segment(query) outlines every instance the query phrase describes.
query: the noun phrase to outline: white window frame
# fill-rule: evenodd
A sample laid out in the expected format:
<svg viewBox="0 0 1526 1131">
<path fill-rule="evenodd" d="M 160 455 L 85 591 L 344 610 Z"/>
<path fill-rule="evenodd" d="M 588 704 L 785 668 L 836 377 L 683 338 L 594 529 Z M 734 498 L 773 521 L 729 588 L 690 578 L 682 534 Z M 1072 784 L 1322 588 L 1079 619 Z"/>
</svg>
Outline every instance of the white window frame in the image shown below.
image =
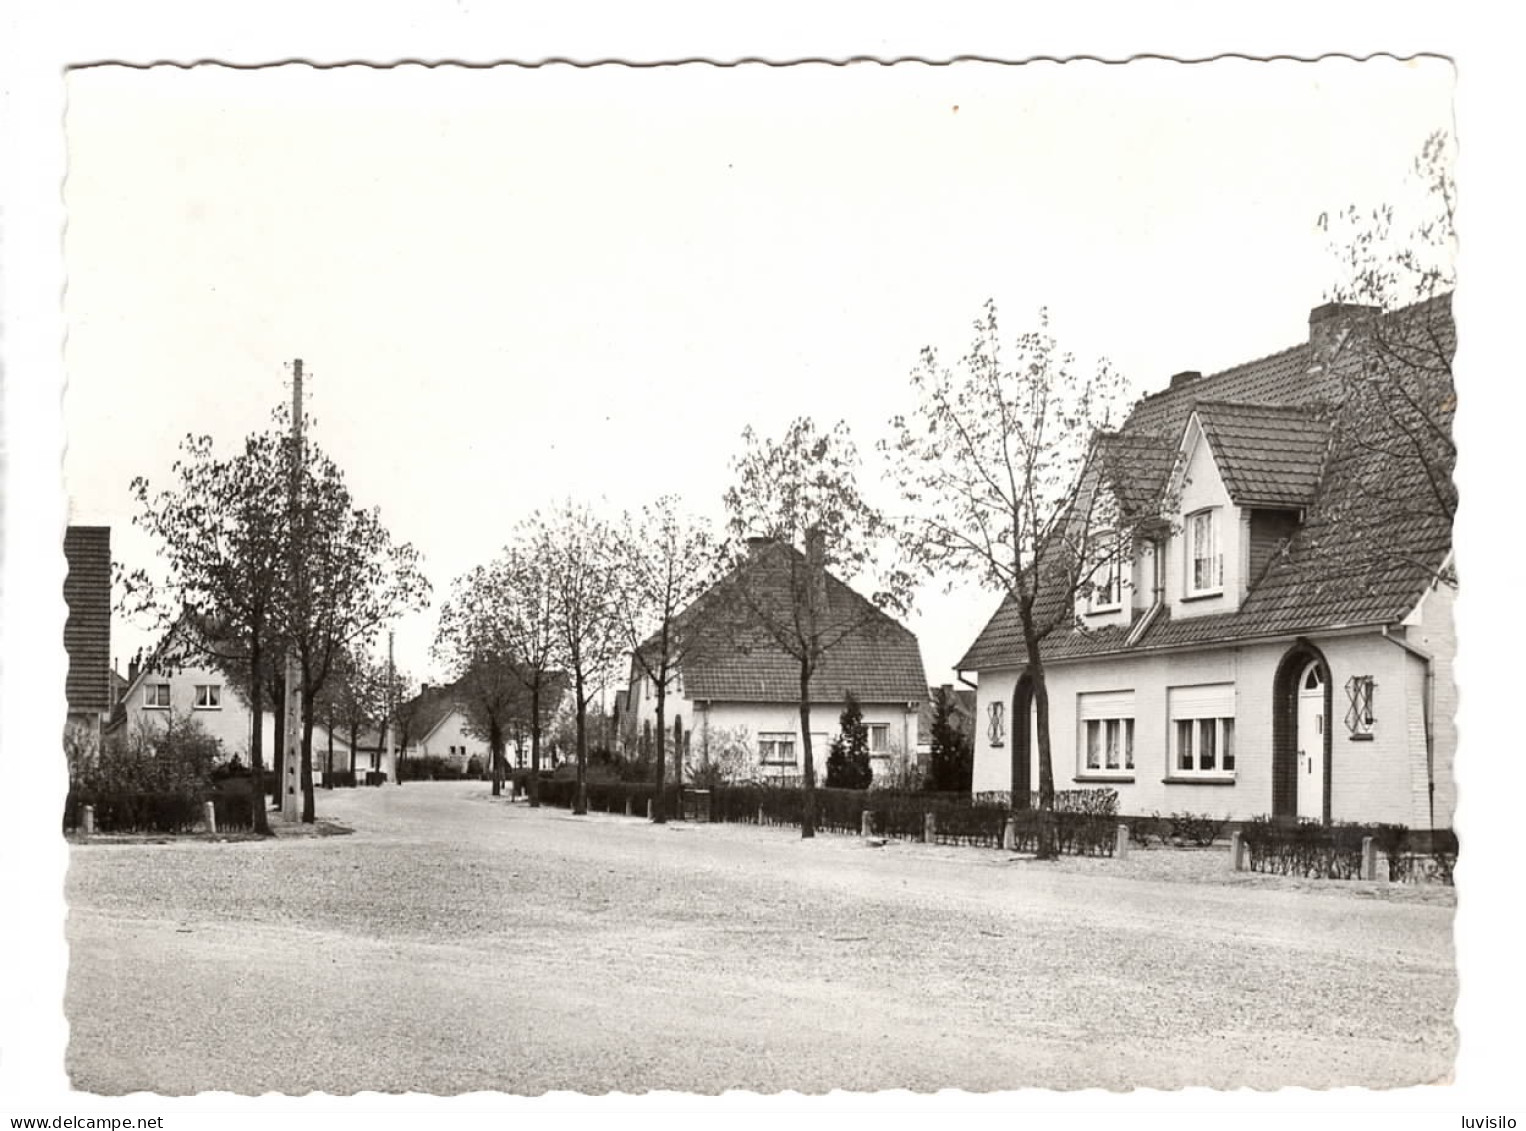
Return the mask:
<svg viewBox="0 0 1526 1131">
<path fill-rule="evenodd" d="M 221 710 L 221 693 L 222 685 L 216 684 L 202 684 L 194 686 L 193 710 Z"/>
<path fill-rule="evenodd" d="M 1222 507 L 1207 507 L 1193 512 L 1185 517 L 1184 526 L 1184 591 L 1187 597 L 1218 595 L 1223 593 Z M 1198 562 L 1206 563 L 1208 575 L 1206 584 L 1198 585 Z M 1208 545 L 1206 554 L 1199 554 L 1200 531 L 1206 531 Z"/>
<path fill-rule="evenodd" d="M 1136 732 L 1134 690 L 1105 692 L 1087 692 L 1077 694 L 1077 779 L 1098 778 L 1133 778 L 1136 772 L 1135 739 Z"/>
<path fill-rule="evenodd" d="M 867 725 L 868 747 L 871 757 L 888 757 L 890 753 L 890 725 L 886 723 L 871 723 Z M 876 738 L 880 740 L 876 746 Z"/>
<path fill-rule="evenodd" d="M 1115 530 L 1098 535 L 1094 540 L 1098 552 L 1093 555 L 1094 561 L 1087 600 L 1087 612 L 1092 613 L 1118 612 L 1123 606 L 1123 566 L 1120 536 Z"/>
<path fill-rule="evenodd" d="M 145 683 L 143 689 L 143 708 L 153 710 L 168 710 L 171 706 L 171 699 L 170 684 L 166 682 L 158 682 L 154 683 Z M 163 702 L 158 702 L 161 690 Z"/>
<path fill-rule="evenodd" d="M 1234 781 L 1237 770 L 1236 716 L 1233 684 L 1212 684 L 1168 689 L 1169 763 L 1168 778 L 1178 780 L 1207 780 Z M 1212 766 L 1204 767 L 1204 752 L 1212 746 Z"/>
<path fill-rule="evenodd" d="M 760 762 L 766 765 L 797 765 L 797 735 L 793 732 L 759 732 L 757 739 Z M 787 756 L 781 751 L 788 750 Z"/>
</svg>

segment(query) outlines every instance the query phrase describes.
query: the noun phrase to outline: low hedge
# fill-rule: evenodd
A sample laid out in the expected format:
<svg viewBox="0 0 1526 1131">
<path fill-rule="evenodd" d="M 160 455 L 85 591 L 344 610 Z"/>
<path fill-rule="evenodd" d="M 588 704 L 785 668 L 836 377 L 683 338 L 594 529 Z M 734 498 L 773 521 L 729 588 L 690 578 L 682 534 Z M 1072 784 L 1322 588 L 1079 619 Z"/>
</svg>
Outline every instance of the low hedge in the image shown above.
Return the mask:
<svg viewBox="0 0 1526 1131">
<path fill-rule="evenodd" d="M 252 791 L 217 789 L 203 794 L 131 792 L 103 793 L 70 792 L 66 798 L 63 826 L 65 832 L 82 830 L 85 805 L 94 806 L 94 831 L 105 834 L 184 834 L 205 830 L 204 802 L 212 801 L 218 832 L 253 830 L 257 800 Z"/>
<path fill-rule="evenodd" d="M 1362 842 L 1370 836 L 1385 859 L 1388 880 L 1397 883 L 1429 877 L 1451 885 L 1457 854 L 1457 837 L 1449 830 L 1413 831 L 1400 824 L 1323 823 L 1316 821 L 1260 816 L 1242 824 L 1241 833 L 1251 871 L 1323 879 L 1356 879 L 1362 876 Z"/>
</svg>

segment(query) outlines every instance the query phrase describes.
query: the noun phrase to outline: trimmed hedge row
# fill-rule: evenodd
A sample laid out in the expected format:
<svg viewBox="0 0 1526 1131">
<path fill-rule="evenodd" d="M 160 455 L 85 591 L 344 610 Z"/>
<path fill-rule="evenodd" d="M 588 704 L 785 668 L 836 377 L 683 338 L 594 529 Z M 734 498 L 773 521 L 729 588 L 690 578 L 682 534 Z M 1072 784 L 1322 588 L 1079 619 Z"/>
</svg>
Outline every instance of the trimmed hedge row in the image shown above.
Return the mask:
<svg viewBox="0 0 1526 1131">
<path fill-rule="evenodd" d="M 1322 823 L 1308 819 L 1294 820 L 1261 816 L 1242 824 L 1241 833 L 1251 871 L 1323 879 L 1356 879 L 1362 876 L 1362 849 L 1364 838 L 1371 837 L 1386 860 L 1389 882 L 1401 882 L 1427 877 L 1451 885 L 1458 849 L 1456 834 L 1449 830 L 1416 833 L 1399 824 Z"/>
<path fill-rule="evenodd" d="M 217 791 L 205 795 L 154 793 L 80 793 L 71 791 L 66 798 L 63 826 L 65 832 L 82 829 L 84 806 L 94 806 L 94 827 L 97 832 L 112 834 L 181 834 L 204 830 L 204 801 L 212 800 L 218 832 L 253 830 L 256 799 L 251 791 Z"/>
<path fill-rule="evenodd" d="M 872 812 L 871 829 L 878 836 L 920 841 L 924 835 L 926 814 L 935 814 L 935 842 L 1000 848 L 1008 819 L 1013 819 L 1019 851 L 1036 851 L 1042 815 L 1038 808 L 1010 811 L 1002 798 L 922 791 L 860 790 L 819 787 L 815 792 L 817 830 L 854 836 L 862 831 L 864 812 Z M 1118 793 L 1110 789 L 1064 791 L 1056 794 L 1056 808 L 1051 814 L 1058 850 L 1063 854 L 1112 855 L 1116 842 Z M 758 784 L 718 786 L 708 791 L 708 821 L 800 827 L 803 819 L 805 792 L 801 788 Z M 594 812 L 624 813 L 626 798 L 630 798 L 632 814 L 645 818 L 647 802 L 655 797 L 655 787 L 648 783 L 587 783 L 588 808 Z M 544 805 L 571 808 L 575 792 L 575 782 L 541 779 L 540 800 Z M 677 815 L 680 794 L 674 786 L 663 793 L 669 817 Z"/>
</svg>

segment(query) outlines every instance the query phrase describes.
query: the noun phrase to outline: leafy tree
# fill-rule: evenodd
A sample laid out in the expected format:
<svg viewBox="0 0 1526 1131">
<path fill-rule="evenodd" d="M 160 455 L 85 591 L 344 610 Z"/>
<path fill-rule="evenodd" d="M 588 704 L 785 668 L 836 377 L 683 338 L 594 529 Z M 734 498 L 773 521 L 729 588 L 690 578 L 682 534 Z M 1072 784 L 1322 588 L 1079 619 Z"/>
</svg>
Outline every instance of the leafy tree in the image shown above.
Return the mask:
<svg viewBox="0 0 1526 1131">
<path fill-rule="evenodd" d="M 705 640 L 694 615 L 680 617 L 703 597 L 715 579 L 719 548 L 707 525 L 681 512 L 676 497 L 666 495 L 644 509 L 638 519 L 626 514 L 614 542 L 617 561 L 616 618 L 622 645 L 632 653 L 632 675 L 650 679 L 655 687 L 656 732 L 666 735 L 666 700 L 669 685 L 685 660 Z M 658 798 L 664 797 L 667 742 L 656 742 L 655 781 Z M 653 822 L 666 822 L 666 808 L 660 803 L 653 807 Z"/>
<path fill-rule="evenodd" d="M 760 440 L 749 427 L 744 433 L 744 450 L 734 463 L 735 482 L 725 495 L 735 566 L 717 585 L 712 624 L 725 624 L 736 648 L 776 648 L 789 657 L 798 672 L 799 710 L 804 757 L 802 837 L 815 836 L 816 782 L 810 723 L 811 683 L 831 653 L 846 641 L 878 629 L 884 610 L 904 611 L 910 601 L 911 575 L 876 557 L 889 531 L 883 515 L 860 496 L 857 484 L 859 459 L 845 423 L 820 433 L 809 418 L 798 418 L 777 441 Z M 877 573 L 878 587 L 869 599 L 847 591 L 834 601 L 827 580 L 828 569 L 845 583 Z"/>
<path fill-rule="evenodd" d="M 552 603 L 552 623 L 559 662 L 565 668 L 573 690 L 576 734 L 576 793 L 572 813 L 580 815 L 587 812 L 588 712 L 590 703 L 611 678 L 624 641 L 615 593 L 617 588 L 615 540 L 609 526 L 585 506 L 569 502 L 540 521 L 544 535 L 542 541 Z"/>
<path fill-rule="evenodd" d="M 420 571 L 418 553 L 408 544 L 394 545 L 376 510 L 356 508 L 338 467 L 313 445 L 303 447 L 304 474 L 298 479 L 297 506 L 293 524 L 298 547 L 296 575 L 286 574 L 287 586 L 278 610 L 281 633 L 298 658 L 302 724 L 300 777 L 303 791 L 302 820 L 310 823 L 315 817 L 311 773 L 316 700 L 345 654 L 370 644 L 390 619 L 428 604 L 429 584 Z"/>
<path fill-rule="evenodd" d="M 170 671 L 202 655 L 219 663 L 248 700 L 254 719 L 262 718 L 268 671 L 280 645 L 275 625 L 289 547 L 289 532 L 284 503 L 290 453 L 282 434 L 269 431 L 247 437 L 240 452 L 229 458 L 216 457 L 210 436 L 187 436 L 171 472 L 173 487 L 156 493 L 144 477 L 134 479 L 130 488 L 139 510 L 132 521 L 154 539 L 163 575 L 157 579 L 144 570 L 117 569 L 125 613 L 150 616 L 167 642 L 154 661 Z M 263 772 L 263 727 L 253 728 L 249 762 L 258 782 Z M 255 831 L 270 833 L 264 806 L 255 806 Z M 176 633 L 175 628 L 189 620 L 199 631 Z"/>
<path fill-rule="evenodd" d="M 934 349 L 925 348 L 911 379 L 917 403 L 911 415 L 892 421 L 898 438 L 885 447 L 906 508 L 903 549 L 930 574 L 972 573 L 1015 605 L 1022 629 L 1023 656 L 1032 684 L 1038 736 L 1041 858 L 1057 856 L 1053 823 L 1054 790 L 1048 692 L 1041 646 L 1050 633 L 1075 624 L 1077 602 L 1114 571 L 1126 578 L 1136 539 L 1159 537 L 1160 501 L 1132 499 L 1121 467 L 1138 458 L 1168 459 L 1173 447 L 1167 438 L 1131 437 L 1127 443 L 1108 432 L 1127 405 L 1125 382 L 1106 361 L 1084 371 L 1049 332 L 1047 313 L 1041 311 L 1037 327 L 1016 337 L 1012 356 L 1003 355 L 995 303 L 989 301 L 974 324 L 975 340 L 955 371 L 942 365 Z M 1012 804 L 1026 805 L 1026 793 L 1018 796 L 1015 764 Z"/>
<path fill-rule="evenodd" d="M 968 793 L 972 788 L 973 746 L 970 735 L 956 721 L 957 700 L 948 687 L 941 687 L 934 693 L 930 743 L 930 761 L 927 788 L 936 791 Z"/>
<path fill-rule="evenodd" d="M 434 652 L 450 669 L 470 733 L 488 743 L 492 766 L 492 794 L 501 796 L 505 770 L 505 750 L 515 719 L 524 715 L 525 682 L 515 654 L 511 594 L 513 582 L 506 560 L 502 559 L 475 569 L 456 582 L 451 600 L 442 608 Z"/>
<path fill-rule="evenodd" d="M 860 705 L 856 697 L 850 692 L 846 697 L 844 708 L 839 719 L 839 732 L 832 741 L 828 758 L 826 784 L 829 788 L 866 789 L 873 782 L 873 772 L 870 760 L 868 729 L 864 722 Z"/>
</svg>

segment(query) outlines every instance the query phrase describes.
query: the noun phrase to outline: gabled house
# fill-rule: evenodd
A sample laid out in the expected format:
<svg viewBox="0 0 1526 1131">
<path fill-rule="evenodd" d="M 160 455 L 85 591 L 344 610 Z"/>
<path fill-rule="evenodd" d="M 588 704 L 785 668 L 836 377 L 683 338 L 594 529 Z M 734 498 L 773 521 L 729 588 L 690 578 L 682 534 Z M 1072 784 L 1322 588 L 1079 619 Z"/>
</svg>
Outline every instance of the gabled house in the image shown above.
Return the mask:
<svg viewBox="0 0 1526 1131">
<path fill-rule="evenodd" d="M 63 591 L 68 611 L 63 634 L 68 663 L 66 682 L 67 728 L 72 737 L 89 749 L 99 745 L 104 725 L 115 702 L 110 656 L 111 567 L 109 526 L 70 526 L 65 531 L 64 548 L 67 570 Z"/>
<path fill-rule="evenodd" d="M 1136 539 L 1116 576 L 1101 578 L 1043 643 L 1055 788 L 1116 787 L 1124 814 L 1195 812 L 1243 819 L 1263 814 L 1331 821 L 1396 822 L 1420 829 L 1449 827 L 1453 809 L 1454 704 L 1450 510 L 1405 505 L 1407 495 L 1451 488 L 1446 459 L 1427 465 L 1397 426 L 1387 443 L 1372 420 L 1357 417 L 1355 386 L 1376 349 L 1384 349 L 1433 409 L 1427 421 L 1450 451 L 1450 358 L 1455 342 L 1448 295 L 1390 314 L 1328 304 L 1311 312 L 1309 341 L 1208 377 L 1188 372 L 1138 404 L 1122 430 L 1122 439 L 1149 433 L 1177 438 L 1175 459 L 1144 455 L 1128 463 L 1110 488 L 1131 505 L 1164 507 L 1157 533 Z M 1037 738 L 1018 613 L 1008 598 L 957 665 L 979 677 L 974 791 L 1013 791 L 1022 800 L 1038 787 Z M 1406 318 L 1419 326 L 1431 359 L 1390 349 Z M 1421 370 L 1436 361 L 1437 380 Z"/>
<path fill-rule="evenodd" d="M 107 736 L 123 740 L 137 734 L 163 730 L 172 715 L 192 718 L 219 743 L 225 756 L 249 766 L 255 720 L 250 705 L 217 658 L 210 655 L 193 618 L 187 616 L 178 621 L 148 658 L 129 661 L 125 690 L 114 709 L 106 729 Z M 279 726 L 274 710 L 268 706 L 261 712 L 263 758 L 267 769 L 272 767 Z M 320 722 L 313 728 L 313 776 L 319 776 L 327 763 L 330 735 Z M 340 729 L 332 737 L 335 769 L 348 769 L 352 755 Z"/>
<path fill-rule="evenodd" d="M 405 758 L 440 758 L 458 771 L 465 771 L 470 761 L 475 758 L 484 769 L 492 767 L 488 742 L 473 733 L 456 684 L 441 686 L 423 685 L 419 695 L 399 710 L 400 719 L 406 720 L 408 730 L 407 741 L 401 752 Z M 551 673 L 544 693 L 550 706 L 542 707 L 547 720 L 542 735 L 542 769 L 553 770 L 559 762 L 559 754 L 551 740 L 552 718 L 565 707 L 568 696 L 567 680 L 562 673 Z M 504 751 L 509 769 L 529 769 L 532 760 L 530 735 L 527 728 L 522 733 L 512 728 Z"/>
<path fill-rule="evenodd" d="M 727 578 L 680 615 L 679 623 L 693 638 L 682 663 L 670 676 L 665 706 L 665 725 L 670 743 L 675 720 L 684 734 L 681 769 L 685 775 L 709 764 L 722 748 L 746 751 L 752 760 L 748 773 L 765 780 L 795 783 L 803 776 L 799 664 L 780 645 L 742 619 L 711 616 Z M 871 763 L 877 777 L 890 772 L 897 758 L 916 757 L 919 712 L 929 692 L 918 642 L 912 633 L 828 572 L 821 571 L 823 622 L 845 625 L 842 641 L 831 648 L 809 685 L 813 758 L 818 783 L 824 782 L 828 749 L 849 691 L 858 698 L 869 736 Z M 745 568 L 755 572 L 754 587 L 766 594 L 773 580 L 779 592 L 787 588 L 789 577 L 807 569 L 806 557 L 794 547 L 767 539 L 751 539 Z M 633 657 L 624 718 L 628 739 L 646 752 L 655 749 L 656 684 Z"/>
</svg>

